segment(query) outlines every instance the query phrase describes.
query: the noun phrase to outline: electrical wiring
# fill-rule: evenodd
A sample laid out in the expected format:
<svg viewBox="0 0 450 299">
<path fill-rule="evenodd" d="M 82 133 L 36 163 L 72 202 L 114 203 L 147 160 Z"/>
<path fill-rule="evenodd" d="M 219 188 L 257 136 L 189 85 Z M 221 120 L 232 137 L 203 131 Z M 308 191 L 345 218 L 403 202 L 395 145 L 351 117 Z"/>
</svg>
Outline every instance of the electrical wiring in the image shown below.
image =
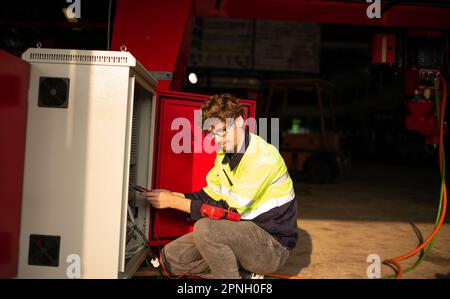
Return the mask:
<svg viewBox="0 0 450 299">
<path fill-rule="evenodd" d="M 412 223 L 410 223 L 413 228 L 414 231 L 419 241 L 419 245 L 418 246 L 423 243 L 424 239 L 422 234 L 420 230 L 415 224 L 411 222 Z M 425 253 L 425 249 L 422 249 L 419 256 L 418 260 L 416 262 L 422 258 Z M 439 218 L 438 216 L 437 218 Z M 405 271 L 404 272 L 405 274 Z"/>
<path fill-rule="evenodd" d="M 159 256 L 153 253 L 152 247 L 150 246 L 149 246 L 149 242 L 147 238 L 146 241 L 146 247 L 151 247 L 150 248 L 150 250 L 146 259 L 146 263 L 149 268 L 149 263 L 147 259 L 148 259 L 149 256 L 152 260 L 152 264 L 153 263 L 153 259 L 156 259 L 158 263 L 159 261 L 159 266 L 153 266 L 158 269 L 159 272 L 162 277 L 171 278 L 171 275 L 166 268 L 164 264 L 164 262 L 162 258 L 162 249 L 161 247 L 157 248 L 159 249 Z M 154 223 L 154 227 L 156 228 L 157 241 L 160 241 L 159 236 L 157 221 L 157 214 L 156 214 Z M 152 207 L 149 208 L 152 209 Z M 140 191 L 142 190 L 137 190 Z M 151 214 L 151 209 L 150 212 Z"/>
<path fill-rule="evenodd" d="M 146 245 L 143 245 L 135 247 L 136 249 L 133 248 L 133 251 L 127 252 L 125 255 L 126 258 L 132 257 L 132 256 L 146 247 Z"/>
<path fill-rule="evenodd" d="M 148 240 L 144 233 L 142 232 L 136 224 L 134 217 L 132 213 L 129 205 L 127 205 L 127 207 L 129 222 L 132 226 L 128 227 L 136 231 L 140 236 L 143 240 L 145 242 L 127 250 L 126 254 L 125 252 L 125 257 L 127 258 L 131 257 L 138 252 L 143 249 L 147 246 Z"/>
<path fill-rule="evenodd" d="M 159 259 L 160 267 L 157 267 L 163 270 L 161 271 L 160 269 L 160 274 L 165 277 L 170 279 L 171 277 L 171 276 L 170 272 L 166 269 L 163 258 L 162 259 L 163 253 L 163 248 L 159 247 Z M 154 224 L 156 232 L 156 237 L 159 244 L 160 241 L 159 234 L 158 219 L 158 215 L 159 214 L 155 213 L 155 220 Z"/>
<path fill-rule="evenodd" d="M 196 268 L 201 265 L 204 261 L 204 259 L 199 260 L 199 262 L 195 265 L 182 274 L 177 276 L 169 272 L 164 263 L 163 255 L 164 249 L 160 247 L 159 248 L 159 262 L 161 270 L 160 273 L 167 278 L 170 279 L 174 278 L 179 279 L 189 274 Z M 157 222 L 158 216 L 156 213 L 155 218 L 155 226 L 157 238 L 158 241 L 160 241 L 159 237 L 158 220 Z M 190 275 L 190 279 L 191 278 L 195 277 L 192 275 Z"/>
<path fill-rule="evenodd" d="M 134 216 L 131 211 L 129 204 L 127 207 L 129 218 L 132 224 L 132 229 L 134 229 L 142 238 L 145 242 L 146 243 L 148 243 L 148 240 L 144 233 L 137 226 L 135 221 Z"/>
<path fill-rule="evenodd" d="M 132 213 L 129 205 L 127 205 L 127 208 L 129 219 L 133 225 L 135 225 L 135 221 L 134 216 Z"/>
<path fill-rule="evenodd" d="M 446 171 L 445 168 L 446 163 L 445 158 L 445 150 L 443 147 L 442 154 L 442 175 L 440 193 L 440 200 L 439 207 L 437 215 L 437 219 L 439 219 L 441 214 L 442 206 L 443 186 L 444 188 L 443 181 L 445 178 Z M 434 239 L 430 242 L 430 243 L 425 252 L 422 253 L 422 254 L 413 266 L 403 271 L 403 273 L 406 273 L 417 268 L 426 257 L 433 247 Z M 437 108 L 439 105 L 438 96 L 436 92 L 435 95 L 435 104 Z M 438 110 L 437 112 L 437 116 L 438 126 L 440 123 L 440 114 Z M 436 91 L 437 89 L 437 83 L 435 80 L 434 87 Z M 438 220 L 436 220 L 435 227 L 438 223 Z M 445 107 L 442 108 L 445 109 Z"/>
<path fill-rule="evenodd" d="M 417 267 L 423 260 L 426 256 L 428 252 L 431 248 L 430 247 L 434 240 L 435 239 L 433 239 L 427 249 L 428 250 L 422 249 L 418 258 L 414 264 L 414 265 L 409 268 L 402 271 L 404 273 L 405 273 L 409 272 Z M 419 247 L 424 241 L 423 236 L 420 231 L 414 223 L 410 223 L 419 241 Z M 394 266 L 388 263 L 384 265 L 386 265 L 390 267 L 396 274 L 383 276 L 382 278 L 384 279 L 391 278 L 395 278 L 396 275 L 398 271 L 398 269 Z M 438 220 L 439 216 L 437 216 Z"/>
<path fill-rule="evenodd" d="M 138 233 L 142 238 L 145 242 L 146 244 L 148 243 L 148 239 L 147 238 L 140 228 L 136 225 L 136 223 L 134 219 L 134 215 L 132 213 L 129 204 L 128 206 L 128 214 L 131 221 L 133 225 L 133 229 L 138 232 Z"/>
<path fill-rule="evenodd" d="M 135 225 L 134 224 L 133 229 L 137 231 L 138 233 L 142 238 L 145 242 L 146 243 L 148 243 L 148 240 L 144 233 Z"/>
<path fill-rule="evenodd" d="M 169 272 L 165 266 L 162 256 L 162 248 L 160 251 L 160 256 L 159 260 L 160 262 L 160 266 L 163 271 L 165 276 L 170 279 L 172 276 L 170 272 Z"/>
<path fill-rule="evenodd" d="M 200 259 L 198 263 L 180 275 L 175 278 L 178 279 L 179 279 L 186 275 L 190 273 L 204 262 L 204 259 Z"/>
<path fill-rule="evenodd" d="M 396 273 L 394 277 L 398 279 L 402 277 L 402 274 L 410 271 L 418 267 L 425 258 L 433 246 L 433 239 L 441 227 L 445 218 L 447 203 L 447 193 L 445 177 L 445 152 L 443 142 L 444 124 L 447 93 L 447 86 L 444 78 L 440 75 L 440 79 L 442 83 L 442 94 L 441 105 L 439 105 L 438 94 L 439 93 L 435 92 L 435 102 L 439 132 L 439 163 L 441 179 L 440 199 L 436 221 L 434 229 L 425 241 L 414 250 L 399 257 L 389 259 L 384 261 L 383 264 L 391 266 L 394 266 Z M 423 249 L 428 243 L 429 245 L 424 253 L 416 262 L 413 266 L 403 271 L 400 264 L 398 262 L 409 258 L 409 257 L 413 256 Z M 435 79 L 435 91 L 437 90 L 437 82 Z M 388 278 L 393 276 L 389 276 Z"/>
</svg>

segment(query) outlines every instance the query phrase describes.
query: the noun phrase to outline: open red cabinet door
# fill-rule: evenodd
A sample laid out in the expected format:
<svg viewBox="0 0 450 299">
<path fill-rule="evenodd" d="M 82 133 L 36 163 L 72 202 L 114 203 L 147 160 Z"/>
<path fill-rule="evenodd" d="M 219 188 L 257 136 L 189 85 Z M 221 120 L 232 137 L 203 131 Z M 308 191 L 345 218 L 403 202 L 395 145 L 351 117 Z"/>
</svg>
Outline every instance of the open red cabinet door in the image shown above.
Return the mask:
<svg viewBox="0 0 450 299">
<path fill-rule="evenodd" d="M 194 138 L 201 138 L 201 129 L 197 126 L 194 130 L 194 111 L 199 109 L 203 102 L 209 99 L 209 96 L 177 92 L 158 92 L 156 96 L 155 126 L 154 169 L 152 186 L 156 189 L 166 189 L 172 191 L 185 193 L 197 191 L 206 186 L 205 176 L 213 166 L 216 153 L 194 152 Z M 151 207 L 149 231 L 149 243 L 153 246 L 163 245 L 183 235 L 192 231 L 194 223 L 186 213 L 171 209 L 165 209 L 159 210 Z M 171 146 L 172 138 L 181 130 L 172 130 L 172 122 L 177 118 L 184 118 L 190 121 L 191 129 L 191 152 L 174 153 Z M 244 104 L 245 118 L 255 117 L 256 102 L 249 100 L 239 100 Z"/>
<path fill-rule="evenodd" d="M 0 278 L 11 278 L 16 277 L 18 268 L 18 251 L 19 243 L 20 221 L 25 151 L 25 143 L 27 116 L 27 106 L 30 64 L 4 51 L 0 51 L 0 162 Z"/>
</svg>

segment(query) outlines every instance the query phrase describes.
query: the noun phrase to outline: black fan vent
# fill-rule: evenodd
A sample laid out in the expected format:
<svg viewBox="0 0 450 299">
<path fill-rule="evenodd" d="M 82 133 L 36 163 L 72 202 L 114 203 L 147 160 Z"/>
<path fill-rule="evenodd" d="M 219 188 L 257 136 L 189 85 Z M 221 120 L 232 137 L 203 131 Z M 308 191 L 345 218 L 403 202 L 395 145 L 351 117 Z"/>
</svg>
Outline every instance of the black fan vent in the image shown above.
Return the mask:
<svg viewBox="0 0 450 299">
<path fill-rule="evenodd" d="M 30 237 L 28 263 L 30 265 L 48 266 L 57 267 L 59 266 L 60 238 L 60 236 L 56 236 L 40 235 L 31 234 Z"/>
<path fill-rule="evenodd" d="M 42 77 L 39 78 L 39 83 L 38 107 L 57 108 L 67 108 L 68 106 L 69 91 L 70 79 L 68 78 Z"/>
</svg>

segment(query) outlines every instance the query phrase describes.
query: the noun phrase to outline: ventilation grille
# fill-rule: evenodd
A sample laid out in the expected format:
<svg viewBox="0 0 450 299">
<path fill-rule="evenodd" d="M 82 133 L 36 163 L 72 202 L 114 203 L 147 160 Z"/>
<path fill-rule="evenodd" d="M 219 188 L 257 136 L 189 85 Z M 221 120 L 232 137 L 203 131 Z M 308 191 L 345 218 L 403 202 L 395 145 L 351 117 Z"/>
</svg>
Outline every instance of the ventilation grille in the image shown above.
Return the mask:
<svg viewBox="0 0 450 299">
<path fill-rule="evenodd" d="M 30 62 L 50 63 L 73 64 L 86 64 L 107 65 L 130 66 L 135 66 L 136 62 L 134 58 L 129 52 L 111 51 L 101 51 L 79 50 L 55 49 L 44 49 L 34 48 L 26 51 L 22 56 L 23 59 Z"/>
<path fill-rule="evenodd" d="M 28 264 L 31 265 L 44 266 L 59 267 L 59 258 L 61 237 L 57 236 L 41 235 L 31 234 L 29 237 L 29 243 Z"/>
<path fill-rule="evenodd" d="M 140 117 L 139 119 L 140 113 L 140 104 L 136 96 L 133 105 L 132 121 L 131 138 L 130 159 L 129 182 L 129 186 L 134 186 L 137 182 L 136 174 L 137 170 L 137 159 L 138 137 L 139 127 Z"/>
<path fill-rule="evenodd" d="M 40 77 L 39 80 L 38 105 L 39 107 L 56 108 L 67 108 L 68 106 L 70 78 Z"/>
<path fill-rule="evenodd" d="M 140 105 L 139 101 L 135 95 L 133 105 L 133 117 L 131 127 L 131 137 L 130 160 L 130 175 L 128 179 L 130 185 L 132 186 L 136 185 L 137 181 L 137 160 L 139 140 L 138 138 L 139 134 L 139 125 L 140 117 L 139 119 L 141 105 Z M 132 192 L 128 194 L 128 203 L 135 219 L 137 217 L 138 209 L 136 206 L 136 193 L 131 189 Z"/>
<path fill-rule="evenodd" d="M 81 63 L 85 62 L 90 63 L 98 63 L 119 64 L 127 64 L 127 57 L 113 56 L 104 56 L 88 55 L 66 54 L 60 54 L 38 53 L 30 53 L 30 59 L 36 61 L 49 61 L 60 62 L 77 63 Z"/>
<path fill-rule="evenodd" d="M 136 165 L 130 165 L 129 179 L 129 183 L 131 187 L 132 186 L 136 185 Z M 133 189 L 130 190 L 133 191 Z"/>
<path fill-rule="evenodd" d="M 131 145 L 131 162 L 136 164 L 137 160 L 137 156 L 138 138 L 140 115 L 140 105 L 138 100 L 135 96 L 135 99 L 133 105 L 133 111 L 132 115 L 133 119 L 132 118 Z"/>
</svg>

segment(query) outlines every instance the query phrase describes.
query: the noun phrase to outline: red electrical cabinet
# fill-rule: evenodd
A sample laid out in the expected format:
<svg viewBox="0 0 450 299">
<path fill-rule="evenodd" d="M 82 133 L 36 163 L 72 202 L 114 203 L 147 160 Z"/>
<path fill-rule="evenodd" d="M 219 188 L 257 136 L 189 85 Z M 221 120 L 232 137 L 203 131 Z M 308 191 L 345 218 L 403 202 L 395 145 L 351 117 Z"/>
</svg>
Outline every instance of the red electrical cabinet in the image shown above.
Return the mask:
<svg viewBox="0 0 450 299">
<path fill-rule="evenodd" d="M 14 56 L 3 51 L 0 51 L 0 138 L 1 142 L 0 149 L 0 278 L 9 278 L 17 276 L 21 200 L 24 165 L 25 145 L 26 119 L 27 115 L 27 96 L 30 68 L 29 64 L 22 60 Z"/>
<path fill-rule="evenodd" d="M 203 102 L 208 100 L 209 96 L 188 93 L 174 92 L 158 92 L 156 104 L 155 148 L 154 159 L 155 166 L 152 185 L 156 188 L 185 193 L 197 191 L 206 186 L 205 176 L 213 166 L 215 154 L 202 151 L 195 152 L 195 144 L 202 141 L 202 132 L 200 128 L 198 114 L 196 119 L 194 112 L 199 110 Z M 153 246 L 163 245 L 178 237 L 192 231 L 194 221 L 190 220 L 186 213 L 170 209 L 157 210 L 152 208 L 149 229 L 149 243 Z M 173 122 L 177 118 L 185 118 L 189 120 L 191 127 L 190 153 L 174 153 L 171 146 L 173 138 L 181 128 L 171 129 Z M 247 100 L 240 100 L 244 105 L 244 118 L 255 117 L 255 101 Z"/>
</svg>

